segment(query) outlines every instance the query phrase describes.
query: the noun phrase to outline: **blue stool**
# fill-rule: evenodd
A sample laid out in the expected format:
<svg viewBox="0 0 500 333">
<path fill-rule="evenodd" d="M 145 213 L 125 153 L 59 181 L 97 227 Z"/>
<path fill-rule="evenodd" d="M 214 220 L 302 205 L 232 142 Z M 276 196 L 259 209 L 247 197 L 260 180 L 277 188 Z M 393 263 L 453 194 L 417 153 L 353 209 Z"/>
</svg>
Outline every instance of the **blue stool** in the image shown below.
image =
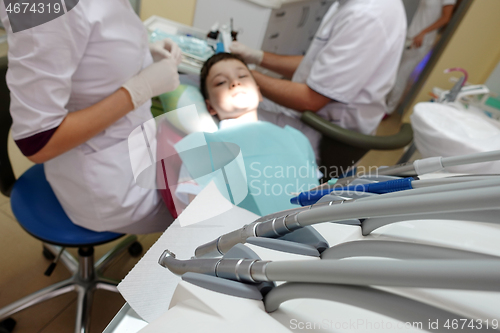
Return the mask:
<svg viewBox="0 0 500 333">
<path fill-rule="evenodd" d="M 5 307 L 0 310 L 0 321 L 28 307 L 68 292 L 74 291 L 78 292 L 75 333 L 89 332 L 89 319 L 94 289 L 101 289 L 118 292 L 116 286 L 119 282 L 102 276 L 101 272 L 114 257 L 131 246 L 137 246 L 137 236 L 129 236 L 117 246 L 101 258 L 98 262 L 94 264 L 94 246 L 110 242 L 119 238 L 124 235 L 110 232 L 95 232 L 73 224 L 63 210 L 45 177 L 43 165 L 35 165 L 24 173 L 15 183 L 10 194 L 12 211 L 23 229 L 36 238 L 44 242 L 44 252 L 48 251 L 56 257 L 65 265 L 72 274 L 70 278 L 47 287 L 23 298 Z M 78 261 L 64 249 L 66 247 L 78 247 Z M 53 263 L 49 270 L 55 268 Z"/>
</svg>

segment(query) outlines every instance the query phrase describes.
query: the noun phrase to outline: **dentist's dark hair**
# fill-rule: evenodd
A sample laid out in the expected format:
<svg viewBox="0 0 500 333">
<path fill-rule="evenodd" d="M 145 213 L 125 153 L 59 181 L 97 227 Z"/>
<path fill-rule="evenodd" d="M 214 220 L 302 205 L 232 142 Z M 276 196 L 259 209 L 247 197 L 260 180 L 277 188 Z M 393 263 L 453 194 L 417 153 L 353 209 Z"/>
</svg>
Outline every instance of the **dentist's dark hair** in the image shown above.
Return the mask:
<svg viewBox="0 0 500 333">
<path fill-rule="evenodd" d="M 200 89 L 204 99 L 206 100 L 209 99 L 207 86 L 206 85 L 206 81 L 211 68 L 217 63 L 221 61 L 228 60 L 236 60 L 242 62 L 248 69 L 247 65 L 241 56 L 235 54 L 229 53 L 219 53 L 214 55 L 207 59 L 202 68 L 200 74 Z"/>
</svg>

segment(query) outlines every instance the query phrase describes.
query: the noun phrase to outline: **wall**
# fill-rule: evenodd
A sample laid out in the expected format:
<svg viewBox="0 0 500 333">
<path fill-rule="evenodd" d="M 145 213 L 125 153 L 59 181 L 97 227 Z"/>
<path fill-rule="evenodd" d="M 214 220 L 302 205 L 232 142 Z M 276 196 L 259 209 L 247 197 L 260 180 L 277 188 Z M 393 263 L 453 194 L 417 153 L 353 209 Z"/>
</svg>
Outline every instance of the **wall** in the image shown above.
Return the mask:
<svg viewBox="0 0 500 333">
<path fill-rule="evenodd" d="M 497 95 L 497 97 L 500 97 L 500 61 L 486 82 L 486 84 L 491 91 Z"/>
<path fill-rule="evenodd" d="M 194 13 L 196 4 L 196 0 L 142 0 L 141 9 L 141 20 L 145 20 L 151 16 L 156 15 L 191 26 L 193 21 Z"/>
<path fill-rule="evenodd" d="M 469 75 L 469 82 L 475 84 L 482 84 L 486 81 L 500 60 L 500 45 L 499 41 L 500 21 L 499 17 L 500 9 L 500 0 L 475 0 L 472 4 L 465 16 L 452 37 L 421 90 L 406 113 L 404 118 L 407 122 L 413 106 L 418 102 L 430 100 L 429 92 L 436 86 L 447 89 L 451 88 L 454 84 L 449 81 L 450 76 L 454 75 L 458 77 L 460 74 L 456 73 L 444 74 L 444 70 L 451 67 L 461 67 L 467 70 Z"/>
</svg>

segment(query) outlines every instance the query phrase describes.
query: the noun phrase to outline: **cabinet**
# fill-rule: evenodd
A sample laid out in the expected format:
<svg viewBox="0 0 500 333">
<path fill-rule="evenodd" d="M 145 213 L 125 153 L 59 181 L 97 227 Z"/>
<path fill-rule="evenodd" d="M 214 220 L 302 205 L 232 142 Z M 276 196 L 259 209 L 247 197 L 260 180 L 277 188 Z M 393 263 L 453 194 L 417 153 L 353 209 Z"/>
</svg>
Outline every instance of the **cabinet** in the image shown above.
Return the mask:
<svg viewBox="0 0 500 333">
<path fill-rule="evenodd" d="M 198 0 L 195 11 L 193 26 L 200 29 L 207 31 L 217 22 L 227 25 L 232 17 L 235 30 L 239 31 L 238 40 L 250 47 L 270 52 L 287 55 L 298 55 L 305 54 L 323 17 L 334 0 L 269 1 L 269 6 L 265 5 L 266 1 L 258 1 L 258 4 L 248 0 Z"/>
</svg>

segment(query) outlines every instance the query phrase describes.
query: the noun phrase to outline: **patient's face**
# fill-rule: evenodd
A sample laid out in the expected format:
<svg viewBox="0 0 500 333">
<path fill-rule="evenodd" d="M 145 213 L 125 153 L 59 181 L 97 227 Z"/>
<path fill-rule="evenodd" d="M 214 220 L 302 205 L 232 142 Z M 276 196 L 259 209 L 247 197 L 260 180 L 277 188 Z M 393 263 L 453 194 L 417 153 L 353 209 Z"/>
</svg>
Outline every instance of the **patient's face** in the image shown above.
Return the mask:
<svg viewBox="0 0 500 333">
<path fill-rule="evenodd" d="M 259 103 L 262 99 L 259 88 L 247 67 L 239 61 L 234 59 L 228 59 L 219 62 L 212 66 L 207 77 L 206 83 L 209 100 L 206 101 L 208 110 L 213 114 L 216 112 L 220 119 L 227 119 L 236 118 L 241 116 L 248 112 L 256 110 Z"/>
</svg>

